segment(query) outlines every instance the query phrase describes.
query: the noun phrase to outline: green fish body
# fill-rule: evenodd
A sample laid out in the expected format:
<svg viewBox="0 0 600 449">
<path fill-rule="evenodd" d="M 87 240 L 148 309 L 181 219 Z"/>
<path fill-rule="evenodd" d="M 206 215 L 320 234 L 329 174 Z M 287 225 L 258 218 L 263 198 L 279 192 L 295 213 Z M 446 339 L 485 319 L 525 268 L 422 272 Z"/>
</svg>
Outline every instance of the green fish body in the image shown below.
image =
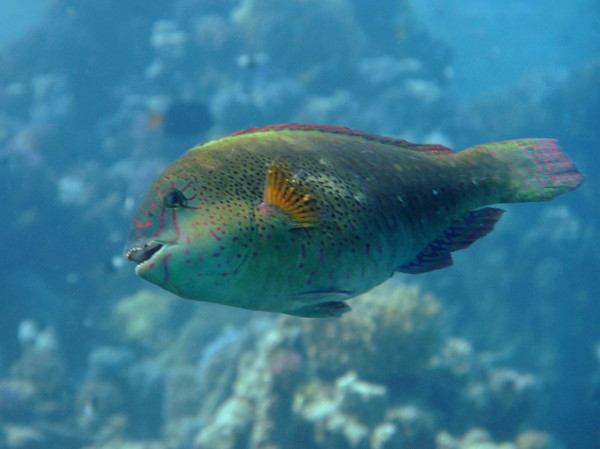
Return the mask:
<svg viewBox="0 0 600 449">
<path fill-rule="evenodd" d="M 489 232 L 503 211 L 486 205 L 498 203 L 544 201 L 576 188 L 584 178 L 551 139 L 523 139 L 476 146 L 458 153 L 440 145 L 416 145 L 400 139 L 378 136 L 344 128 L 306 125 L 276 125 L 242 131 L 194 147 L 165 169 L 153 185 L 137 211 L 125 255 L 137 264 L 136 274 L 184 298 L 307 317 L 339 316 L 350 309 L 345 300 L 367 291 L 389 278 L 395 272 L 419 273 L 452 265 L 451 252 L 465 247 Z"/>
</svg>

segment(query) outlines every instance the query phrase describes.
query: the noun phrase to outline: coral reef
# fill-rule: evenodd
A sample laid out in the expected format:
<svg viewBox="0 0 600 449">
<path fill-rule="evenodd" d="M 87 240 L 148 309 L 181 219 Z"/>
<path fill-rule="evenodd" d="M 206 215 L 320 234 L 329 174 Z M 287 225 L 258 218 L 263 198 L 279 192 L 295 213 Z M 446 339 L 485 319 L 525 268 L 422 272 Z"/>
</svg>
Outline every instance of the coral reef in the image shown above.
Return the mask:
<svg viewBox="0 0 600 449">
<path fill-rule="evenodd" d="M 417 286 L 391 281 L 351 301 L 355 311 L 338 320 L 305 320 L 289 317 L 270 319 L 257 313 L 247 324 L 237 319 L 250 313 L 235 311 L 229 319 L 236 325 L 211 327 L 200 312 L 186 318 L 183 332 L 177 339 L 171 332 L 156 340 L 152 335 L 163 335 L 171 320 L 167 306 L 154 307 L 154 295 L 144 291 L 123 298 L 115 306 L 117 340 L 138 342 L 137 349 L 103 346 L 90 352 L 86 366 L 86 373 L 73 398 L 57 406 L 57 398 L 65 396 L 65 375 L 58 343 L 28 322 L 20 329 L 24 355 L 11 366 L 11 378 L 0 382 L 0 422 L 6 422 L 6 448 L 15 448 L 37 438 L 47 442 L 58 438 L 41 423 L 59 417 L 59 412 L 71 418 L 68 443 L 92 441 L 95 447 L 191 447 L 195 449 L 337 448 L 383 449 L 414 447 L 425 449 L 541 448 L 554 449 L 560 446 L 547 434 L 540 432 L 518 433 L 530 415 L 539 394 L 535 377 L 496 365 L 478 354 L 467 340 L 443 335 L 439 325 L 440 302 Z"/>
<path fill-rule="evenodd" d="M 493 434 L 510 438 L 527 418 L 530 403 L 535 399 L 534 378 L 514 371 L 486 366 L 465 340 L 451 338 L 445 341 L 436 324 L 440 303 L 417 287 L 391 282 L 351 302 L 357 312 L 339 320 L 303 320 L 287 317 L 276 320 L 255 320 L 242 328 L 226 328 L 198 352 L 196 366 L 185 363 L 169 368 L 164 393 L 165 438 L 174 445 L 190 445 L 196 449 L 213 448 L 321 447 L 338 448 L 445 447 L 435 441 L 453 441 L 448 447 L 471 447 L 468 443 L 449 434 L 476 425 L 490 427 Z M 486 431 L 485 445 L 496 447 Z M 501 420 L 502 416 L 517 417 L 511 421 Z"/>
</svg>

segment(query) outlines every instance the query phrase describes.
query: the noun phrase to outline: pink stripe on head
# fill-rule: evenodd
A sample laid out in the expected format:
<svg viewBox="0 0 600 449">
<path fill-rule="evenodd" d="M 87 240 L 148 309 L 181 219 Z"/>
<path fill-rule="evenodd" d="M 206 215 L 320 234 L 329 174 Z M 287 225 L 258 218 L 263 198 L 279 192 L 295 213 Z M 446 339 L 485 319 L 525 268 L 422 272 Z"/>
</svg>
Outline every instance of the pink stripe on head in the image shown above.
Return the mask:
<svg viewBox="0 0 600 449">
<path fill-rule="evenodd" d="M 145 221 L 147 222 L 142 223 L 136 218 L 134 218 L 134 223 L 135 227 L 139 229 L 143 229 L 148 227 L 152 224 L 150 220 Z"/>
<path fill-rule="evenodd" d="M 160 217 L 160 222 L 158 231 L 155 233 L 154 237 L 159 237 L 162 233 L 164 229 L 165 223 L 165 208 L 163 207 L 161 208 Z"/>
<path fill-rule="evenodd" d="M 159 285 L 166 285 L 169 281 L 169 270 L 168 263 L 173 254 L 171 253 L 167 253 L 169 254 L 166 254 L 162 262 L 164 273 L 164 279 L 162 283 Z"/>
<path fill-rule="evenodd" d="M 178 241 L 180 236 L 180 233 L 177 221 L 177 218 L 175 209 L 173 209 L 171 210 L 172 214 L 172 218 L 173 224 L 175 231 L 175 237 L 169 241 L 172 243 Z"/>
</svg>

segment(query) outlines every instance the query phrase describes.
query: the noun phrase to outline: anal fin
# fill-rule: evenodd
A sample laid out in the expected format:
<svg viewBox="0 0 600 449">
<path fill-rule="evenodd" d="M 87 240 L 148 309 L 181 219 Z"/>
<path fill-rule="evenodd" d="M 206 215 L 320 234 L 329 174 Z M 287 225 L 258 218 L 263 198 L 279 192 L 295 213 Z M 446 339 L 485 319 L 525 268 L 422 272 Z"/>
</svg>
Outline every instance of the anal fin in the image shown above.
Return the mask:
<svg viewBox="0 0 600 449">
<path fill-rule="evenodd" d="M 473 242 L 486 235 L 491 231 L 496 223 L 504 212 L 501 208 L 486 207 L 485 208 L 474 210 L 461 219 L 454 220 L 448 228 L 435 240 L 423 249 L 414 260 L 399 267 L 396 271 L 412 274 L 423 273 L 451 266 L 453 262 L 451 252 L 469 247 Z"/>
</svg>

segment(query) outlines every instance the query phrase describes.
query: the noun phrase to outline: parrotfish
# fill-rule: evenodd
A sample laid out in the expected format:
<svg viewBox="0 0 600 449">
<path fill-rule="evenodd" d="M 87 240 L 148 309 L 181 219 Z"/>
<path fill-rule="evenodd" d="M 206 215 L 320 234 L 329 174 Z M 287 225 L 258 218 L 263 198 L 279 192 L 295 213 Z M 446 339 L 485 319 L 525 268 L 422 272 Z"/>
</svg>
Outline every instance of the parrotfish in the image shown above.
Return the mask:
<svg viewBox="0 0 600 449">
<path fill-rule="evenodd" d="M 303 317 L 334 317 L 350 310 L 346 300 L 365 292 L 399 272 L 423 273 L 452 265 L 451 252 L 465 248 L 491 231 L 504 211 L 490 204 L 544 201 L 577 188 L 585 179 L 552 139 L 522 139 L 479 145 L 457 152 L 440 145 L 423 145 L 339 127 L 284 124 L 248 129 L 194 147 L 165 169 L 149 190 L 134 218 L 125 256 L 136 264 L 137 275 L 181 297 L 255 310 L 278 312 Z"/>
</svg>

